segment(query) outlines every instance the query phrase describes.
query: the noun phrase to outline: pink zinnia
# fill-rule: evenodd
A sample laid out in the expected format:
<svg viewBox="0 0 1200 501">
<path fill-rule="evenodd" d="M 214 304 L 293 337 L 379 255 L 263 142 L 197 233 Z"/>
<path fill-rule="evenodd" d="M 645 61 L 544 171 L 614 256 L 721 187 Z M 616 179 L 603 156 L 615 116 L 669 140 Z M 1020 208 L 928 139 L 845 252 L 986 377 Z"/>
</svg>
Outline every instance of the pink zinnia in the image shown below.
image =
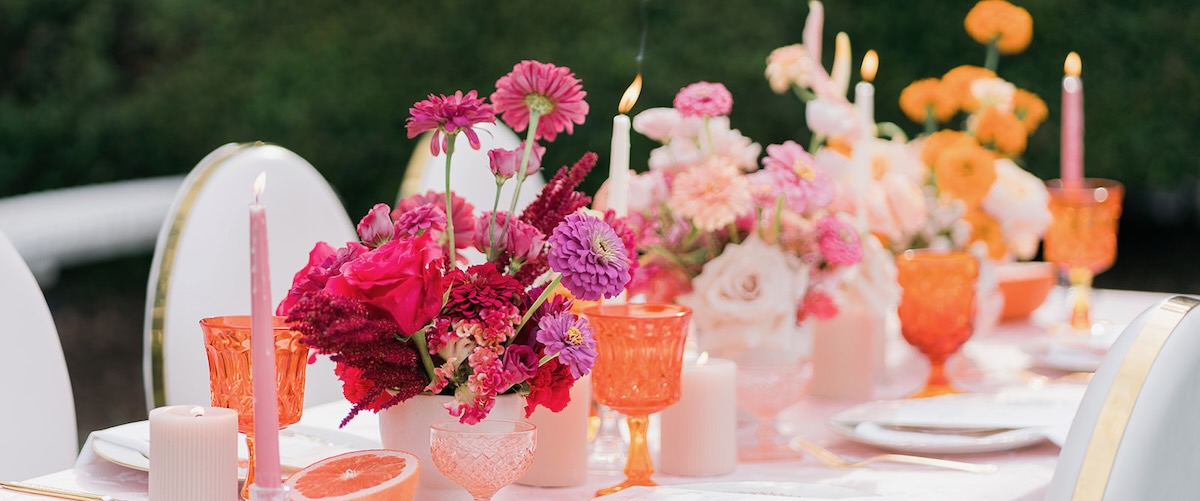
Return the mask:
<svg viewBox="0 0 1200 501">
<path fill-rule="evenodd" d="M 505 123 L 518 132 L 524 131 L 528 125 L 531 112 L 536 112 L 540 116 L 534 136 L 536 140 L 553 141 L 559 132 L 573 133 L 574 124 L 582 124 L 589 109 L 581 83 L 567 67 L 561 67 L 551 64 L 527 60 L 514 65 L 513 70 L 496 82 L 496 90 L 490 98 Z"/>
<path fill-rule="evenodd" d="M 815 159 L 810 155 L 796 142 L 790 140 L 778 145 L 768 145 L 767 150 L 768 154 L 763 160 L 764 169 L 773 174 L 777 181 L 775 185 L 783 194 L 788 208 L 795 212 L 802 214 L 817 208 L 825 207 L 831 203 L 835 194 L 835 187 L 828 174 L 817 168 Z"/>
<path fill-rule="evenodd" d="M 478 123 L 492 123 L 496 120 L 493 108 L 482 99 L 478 98 L 476 91 L 472 90 L 465 95 L 459 90 L 452 96 L 430 94 L 427 99 L 416 103 L 409 109 L 410 115 L 405 124 L 410 139 L 426 131 L 434 130 L 430 146 L 433 155 L 439 155 L 441 150 L 448 150 L 450 136 L 464 131 L 473 150 L 481 147 L 478 136 L 472 128 Z"/>
<path fill-rule="evenodd" d="M 748 180 L 732 166 L 716 163 L 708 163 L 681 173 L 675 177 L 668 206 L 675 215 L 689 219 L 698 230 L 708 232 L 723 228 L 732 223 L 740 216 L 753 209 L 753 199 Z"/>
<path fill-rule="evenodd" d="M 820 220 L 817 225 L 817 235 L 819 248 L 828 263 L 835 265 L 850 265 L 858 263 L 862 258 L 863 253 L 860 239 L 858 234 L 852 226 L 835 216 L 830 215 Z"/>
<path fill-rule="evenodd" d="M 687 86 L 680 90 L 675 97 L 673 105 L 683 117 L 696 116 L 705 116 L 712 117 L 728 115 L 731 111 L 733 102 L 732 95 L 723 84 L 706 82 L 702 81 Z"/>
</svg>

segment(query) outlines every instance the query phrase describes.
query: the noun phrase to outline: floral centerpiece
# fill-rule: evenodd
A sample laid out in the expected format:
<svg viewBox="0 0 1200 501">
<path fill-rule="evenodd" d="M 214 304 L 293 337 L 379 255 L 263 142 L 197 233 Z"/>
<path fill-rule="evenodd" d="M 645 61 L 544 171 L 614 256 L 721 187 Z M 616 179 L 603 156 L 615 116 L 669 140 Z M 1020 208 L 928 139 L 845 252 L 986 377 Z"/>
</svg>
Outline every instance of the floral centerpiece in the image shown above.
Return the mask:
<svg viewBox="0 0 1200 501">
<path fill-rule="evenodd" d="M 448 190 L 411 196 L 393 207 L 378 203 L 357 225 L 360 240 L 338 248 L 318 242 L 279 309 L 303 335 L 302 341 L 333 360 L 346 398 L 355 404 L 343 424 L 365 408 L 377 412 L 420 394 L 454 395 L 446 410 L 466 424 L 486 418 L 498 395 L 515 392 L 526 396 L 526 415 L 540 405 L 557 412 L 566 405 L 573 382 L 590 371 L 597 353 L 588 320 L 571 312 L 572 298 L 556 293 L 560 284 L 576 298 L 590 301 L 619 294 L 629 280 L 634 249 L 630 233 L 611 213 L 603 218 L 580 211 L 591 199 L 575 189 L 597 160 L 590 152 L 573 166 L 560 168 L 526 210 L 516 213 L 516 199 L 525 178 L 540 168 L 543 145 L 583 122 L 588 109 L 580 82 L 568 68 L 525 60 L 498 81 L 489 103 L 474 91 L 430 97 L 413 105 L 407 123 L 409 138 L 432 130 L 431 152 L 445 152 L 447 177 L 458 137 L 465 136 L 471 148 L 481 148 L 474 126 L 494 121 L 497 114 L 516 131 L 528 130 L 525 142 L 515 150 L 493 149 L 488 155 L 498 194 L 493 210 L 476 214 L 473 206 Z M 508 211 L 497 211 L 500 186 L 513 179 L 518 184 Z M 473 246 L 487 257 L 485 262 L 470 265 L 457 251 Z"/>
<path fill-rule="evenodd" d="M 831 294 L 844 270 L 853 267 L 863 257 L 859 235 L 850 222 L 830 207 L 835 195 L 832 179 L 812 157 L 794 141 L 768 146 L 760 165 L 761 146 L 731 127 L 729 117 L 733 101 L 730 92 L 720 83 L 699 82 L 683 88 L 674 99 L 673 108 L 651 108 L 634 117 L 633 129 L 663 144 L 651 152 L 648 171 L 631 178 L 629 221 L 637 236 L 641 268 L 629 291 L 657 300 L 675 300 L 692 308 L 701 350 L 739 359 L 776 352 L 791 353 L 799 342 L 796 326 L 811 316 L 829 318 L 837 313 L 837 304 Z"/>
<path fill-rule="evenodd" d="M 1019 166 L 1028 138 L 1048 115 L 1042 99 L 998 77 L 996 69 L 1001 54 L 1016 54 L 1027 48 L 1032 36 L 1032 20 L 1026 10 L 1002 0 L 982 0 L 967 14 L 964 25 L 970 37 L 986 46 L 985 66 L 960 65 L 941 77 L 917 80 L 902 91 L 899 105 L 907 117 L 924 126 L 924 132 L 911 142 L 900 127 L 858 114 L 846 96 L 849 74 L 849 41 L 840 35 L 833 69 L 827 74 L 820 63 L 820 32 L 823 13 L 820 2 L 812 2 L 803 43 L 776 49 L 768 59 L 766 75 L 776 93 L 791 91 L 807 101 L 807 122 L 816 134 L 817 159 L 842 166 L 833 169 L 844 210 L 860 215 L 869 230 L 894 252 L 926 247 L 962 249 L 973 245 L 996 261 L 1032 258 L 1050 218 L 1047 207 L 1048 195 L 1041 181 Z M 962 123 L 962 130 L 937 130 L 943 123 Z"/>
</svg>

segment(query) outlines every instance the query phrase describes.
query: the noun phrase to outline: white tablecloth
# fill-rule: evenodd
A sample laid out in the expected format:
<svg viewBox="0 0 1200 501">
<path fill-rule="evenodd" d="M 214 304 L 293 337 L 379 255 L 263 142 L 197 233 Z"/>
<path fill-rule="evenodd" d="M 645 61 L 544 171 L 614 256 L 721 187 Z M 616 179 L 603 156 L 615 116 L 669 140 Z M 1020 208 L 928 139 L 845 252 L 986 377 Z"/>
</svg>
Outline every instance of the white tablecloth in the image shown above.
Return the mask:
<svg viewBox="0 0 1200 501">
<path fill-rule="evenodd" d="M 827 467 L 811 458 L 775 463 L 740 464 L 734 473 L 720 477 L 692 478 L 655 475 L 655 480 L 662 484 L 754 480 L 771 480 L 845 487 L 893 499 L 932 500 L 1009 500 L 1042 499 L 1052 476 L 1059 448 L 1051 443 L 1046 442 L 1024 449 L 986 454 L 954 456 L 950 459 L 995 464 L 1000 468 L 995 474 L 976 474 L 914 466 L 877 463 L 862 469 L 838 469 Z M 1034 383 L 1038 376 L 1029 370 L 1031 359 L 1027 348 L 1054 334 L 1048 333 L 1055 313 L 1065 312 L 1061 290 L 1056 292 L 1030 320 L 1001 324 L 991 332 L 978 333 L 949 364 L 950 377 L 961 386 L 972 391 L 989 391 Z M 877 449 L 845 440 L 828 429 L 826 422 L 831 415 L 858 403 L 807 399 L 781 413 L 778 423 L 784 434 L 799 436 L 850 457 L 866 457 L 883 452 Z M 28 480 L 34 483 L 107 494 L 128 501 L 145 501 L 147 474 L 101 461 L 73 470 L 64 471 Z M 883 398 L 903 396 L 921 385 L 927 363 L 895 335 L 888 344 L 889 379 L 880 392 Z M 1120 325 L 1168 295 L 1142 292 L 1099 290 L 1094 292 L 1094 317 Z M 590 473 L 587 485 L 571 488 L 544 489 L 513 485 L 501 490 L 494 499 L 529 501 L 590 499 L 596 489 L 619 482 L 623 478 L 617 474 Z M 301 425 L 335 429 L 349 406 L 339 402 L 306 409 Z M 343 431 L 377 441 L 377 422 L 370 413 L 358 415 Z M 36 500 L 45 498 L 0 490 L 0 500 Z M 1041 372 L 1050 378 L 1060 374 Z"/>
</svg>

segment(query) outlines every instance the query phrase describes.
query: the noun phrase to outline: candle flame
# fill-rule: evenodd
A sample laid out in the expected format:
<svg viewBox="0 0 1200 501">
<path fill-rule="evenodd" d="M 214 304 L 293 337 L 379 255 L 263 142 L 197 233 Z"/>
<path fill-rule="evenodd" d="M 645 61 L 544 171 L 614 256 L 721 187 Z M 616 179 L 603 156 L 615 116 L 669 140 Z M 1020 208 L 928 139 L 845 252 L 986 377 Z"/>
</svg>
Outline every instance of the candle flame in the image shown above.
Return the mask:
<svg viewBox="0 0 1200 501">
<path fill-rule="evenodd" d="M 633 81 L 625 91 L 620 100 L 618 108 L 619 113 L 625 114 L 631 110 L 639 97 L 642 85 L 642 77 L 639 71 Z"/>
<path fill-rule="evenodd" d="M 257 177 L 254 182 L 253 186 L 253 190 L 256 204 L 265 190 L 266 178 L 266 172 L 262 171 Z"/>
<path fill-rule="evenodd" d="M 864 81 L 871 82 L 874 80 L 878 67 L 878 56 L 875 50 L 868 50 L 863 59 L 861 67 L 861 74 Z"/>
<path fill-rule="evenodd" d="M 1081 73 L 1082 65 L 1080 56 L 1075 52 L 1073 51 L 1068 54 L 1064 64 L 1064 71 L 1068 76 L 1079 77 Z"/>
<path fill-rule="evenodd" d="M 706 351 L 701 353 L 697 359 L 696 364 L 697 366 L 701 366 L 705 365 L 709 359 L 709 355 Z"/>
</svg>

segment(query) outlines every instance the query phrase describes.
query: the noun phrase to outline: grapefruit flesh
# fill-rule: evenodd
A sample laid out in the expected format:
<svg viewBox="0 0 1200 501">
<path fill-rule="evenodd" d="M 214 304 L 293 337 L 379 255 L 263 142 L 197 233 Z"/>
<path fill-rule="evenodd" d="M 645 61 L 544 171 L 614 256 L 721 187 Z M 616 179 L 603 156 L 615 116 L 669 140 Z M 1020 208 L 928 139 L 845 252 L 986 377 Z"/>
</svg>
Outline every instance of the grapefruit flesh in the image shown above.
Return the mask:
<svg viewBox="0 0 1200 501">
<path fill-rule="evenodd" d="M 413 498 L 419 475 L 419 461 L 417 457 L 404 452 L 392 450 L 362 450 L 338 455 L 316 462 L 293 475 L 285 482 L 292 490 L 291 501 L 356 501 L 389 500 L 409 501 Z"/>
</svg>

